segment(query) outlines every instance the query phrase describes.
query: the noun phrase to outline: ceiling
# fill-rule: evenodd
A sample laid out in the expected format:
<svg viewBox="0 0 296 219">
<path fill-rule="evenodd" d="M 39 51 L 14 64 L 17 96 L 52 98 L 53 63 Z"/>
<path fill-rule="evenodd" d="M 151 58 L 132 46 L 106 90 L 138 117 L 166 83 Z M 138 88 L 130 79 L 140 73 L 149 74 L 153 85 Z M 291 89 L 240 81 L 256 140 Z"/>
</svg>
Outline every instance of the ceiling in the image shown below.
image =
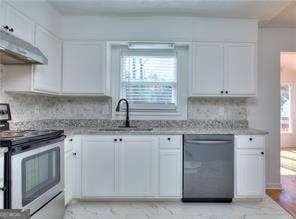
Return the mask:
<svg viewBox="0 0 296 219">
<path fill-rule="evenodd" d="M 99 15 L 122 16 L 160 15 L 188 16 L 207 17 L 232 18 L 251 18 L 258 19 L 262 26 L 296 27 L 296 0 L 214 0 L 46 0 L 61 14 L 67 16 L 95 16 Z"/>
</svg>

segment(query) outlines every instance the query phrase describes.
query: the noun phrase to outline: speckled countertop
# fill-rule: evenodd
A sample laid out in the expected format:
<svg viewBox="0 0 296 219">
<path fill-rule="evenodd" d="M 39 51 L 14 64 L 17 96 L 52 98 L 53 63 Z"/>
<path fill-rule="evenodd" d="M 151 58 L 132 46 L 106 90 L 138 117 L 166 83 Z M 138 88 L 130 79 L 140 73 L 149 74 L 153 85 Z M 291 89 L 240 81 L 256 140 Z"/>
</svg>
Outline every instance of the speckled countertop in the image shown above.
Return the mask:
<svg viewBox="0 0 296 219">
<path fill-rule="evenodd" d="M 75 119 L 62 120 L 56 119 L 58 120 L 42 120 L 12 123 L 10 125 L 12 129 L 19 129 L 23 130 L 30 129 L 42 130 L 46 129 L 57 130 L 65 130 L 65 135 L 77 135 L 81 134 L 85 135 L 89 134 L 106 135 L 171 135 L 194 134 L 224 134 L 247 135 L 263 135 L 268 134 L 267 132 L 254 129 L 248 128 L 248 120 L 184 120 L 178 121 L 172 120 L 168 121 L 156 120 L 132 120 L 131 125 L 138 128 L 138 130 L 129 129 L 122 131 L 114 130 L 114 128 L 122 126 L 125 122 L 121 120 L 104 120 L 82 119 Z"/>
<path fill-rule="evenodd" d="M 154 128 L 151 130 L 140 130 L 115 131 L 99 129 L 83 128 L 75 128 L 73 129 L 65 129 L 65 134 L 68 135 L 124 135 L 171 135 L 194 134 L 223 134 L 246 135 L 264 135 L 268 134 L 268 132 L 255 129 L 247 128 L 236 128 L 232 129 L 222 128 L 210 129 L 202 128 L 200 129 L 196 128 L 192 129 L 188 128 Z"/>
</svg>

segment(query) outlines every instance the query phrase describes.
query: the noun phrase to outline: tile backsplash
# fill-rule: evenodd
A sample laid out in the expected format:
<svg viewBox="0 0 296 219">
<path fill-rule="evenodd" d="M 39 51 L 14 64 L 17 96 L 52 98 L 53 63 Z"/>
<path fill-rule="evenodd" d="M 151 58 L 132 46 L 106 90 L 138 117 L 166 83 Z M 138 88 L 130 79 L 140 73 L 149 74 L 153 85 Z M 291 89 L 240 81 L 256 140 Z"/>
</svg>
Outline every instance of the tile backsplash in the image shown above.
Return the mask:
<svg viewBox="0 0 296 219">
<path fill-rule="evenodd" d="M 247 120 L 247 99 L 238 97 L 232 98 L 227 97 L 221 98 L 210 97 L 206 98 L 188 98 L 188 119 L 207 120 Z"/>
<path fill-rule="evenodd" d="M 74 97 L 54 96 L 50 96 L 34 94 L 9 94 L 4 92 L 3 86 L 2 73 L 0 76 L 1 84 L 0 101 L 10 103 L 13 122 L 38 120 L 59 119 L 102 119 L 106 120 L 111 119 L 111 98 L 105 97 Z M 247 98 L 188 98 L 188 120 L 247 120 Z"/>
</svg>

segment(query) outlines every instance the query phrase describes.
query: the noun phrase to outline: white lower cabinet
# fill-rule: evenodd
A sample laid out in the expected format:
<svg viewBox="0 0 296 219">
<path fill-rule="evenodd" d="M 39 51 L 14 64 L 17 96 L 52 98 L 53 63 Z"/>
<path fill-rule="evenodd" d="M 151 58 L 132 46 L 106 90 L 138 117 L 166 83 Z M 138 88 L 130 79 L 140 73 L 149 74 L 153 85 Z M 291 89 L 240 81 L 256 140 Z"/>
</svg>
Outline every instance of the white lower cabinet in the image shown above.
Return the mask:
<svg viewBox="0 0 296 219">
<path fill-rule="evenodd" d="M 118 181 L 119 189 L 119 196 L 152 196 L 156 195 L 156 183 L 157 169 L 158 151 L 157 138 L 153 137 L 139 136 L 131 136 L 129 137 L 123 137 L 121 143 L 119 143 L 119 177 Z"/>
<path fill-rule="evenodd" d="M 236 136 L 235 139 L 235 198 L 263 198 L 265 193 L 265 168 L 264 147 L 264 143 L 262 143 L 262 136 L 249 136 L 247 139 L 246 136 Z M 261 142 L 257 146 L 252 142 Z M 245 142 L 248 138 L 249 143 Z M 238 145 L 243 142 L 245 143 L 242 145 Z"/>
<path fill-rule="evenodd" d="M 65 205 L 67 205 L 71 200 L 73 196 L 72 193 L 72 187 L 74 182 L 73 175 L 74 177 L 74 173 L 72 169 L 72 162 L 73 164 L 72 155 L 73 151 L 72 149 L 70 150 L 65 150 L 65 154 L 64 159 L 65 159 L 64 164 L 65 168 L 64 177 L 64 197 Z"/>
<path fill-rule="evenodd" d="M 8 151 L 7 148 L 1 148 L 0 153 L 0 187 L 3 188 L 4 186 L 4 157 L 6 152 Z M 0 191 L 0 209 L 3 209 L 4 207 L 4 193 L 1 189 Z"/>
<path fill-rule="evenodd" d="M 82 196 L 85 197 L 113 196 L 117 194 L 116 182 L 117 178 L 116 174 L 117 172 L 117 145 L 115 142 L 116 138 L 108 136 L 88 136 L 83 138 L 82 155 Z"/>
<path fill-rule="evenodd" d="M 65 187 L 66 203 L 75 198 L 135 198 L 139 197 L 156 198 L 181 198 L 182 190 L 182 136 L 144 136 L 133 135 L 125 136 L 88 135 L 84 136 L 71 136 L 67 137 L 65 145 Z M 235 198 L 263 198 L 265 193 L 265 157 L 264 159 L 265 136 L 258 136 L 236 135 L 235 140 Z"/>
<path fill-rule="evenodd" d="M 81 196 L 81 142 L 81 136 L 75 135 L 77 136 L 68 136 L 65 140 L 64 153 L 65 151 L 64 160 L 64 189 L 65 205 L 66 205 L 74 198 L 80 198 Z"/>
<path fill-rule="evenodd" d="M 169 197 L 180 197 L 181 195 L 181 188 L 182 183 L 181 180 L 181 154 L 180 150 L 173 149 L 167 150 L 161 149 L 159 153 L 159 194 L 160 196 Z"/>
<path fill-rule="evenodd" d="M 157 136 L 102 136 L 90 135 L 83 137 L 82 144 L 82 163 L 81 167 L 82 179 L 81 183 L 82 193 L 82 198 L 127 197 L 155 197 L 153 198 L 169 197 L 180 198 L 181 192 L 181 141 L 175 141 L 176 137 L 172 142 L 172 149 L 167 143 L 164 150 L 161 147 L 161 137 Z M 180 145 L 175 148 L 176 143 Z"/>
</svg>

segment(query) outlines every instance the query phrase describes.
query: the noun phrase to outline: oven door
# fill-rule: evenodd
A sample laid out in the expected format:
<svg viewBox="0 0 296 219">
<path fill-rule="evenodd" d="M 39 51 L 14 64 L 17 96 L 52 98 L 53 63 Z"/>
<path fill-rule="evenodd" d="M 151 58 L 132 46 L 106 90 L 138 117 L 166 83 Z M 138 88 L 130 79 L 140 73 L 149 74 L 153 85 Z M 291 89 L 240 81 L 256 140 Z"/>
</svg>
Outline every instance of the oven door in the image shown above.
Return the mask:
<svg viewBox="0 0 296 219">
<path fill-rule="evenodd" d="M 63 191 L 63 153 L 63 141 L 44 146 L 18 154 L 12 155 L 11 160 L 11 209 L 19 209 L 21 208 L 30 209 L 30 213 L 32 214 L 47 203 L 58 194 Z"/>
</svg>

